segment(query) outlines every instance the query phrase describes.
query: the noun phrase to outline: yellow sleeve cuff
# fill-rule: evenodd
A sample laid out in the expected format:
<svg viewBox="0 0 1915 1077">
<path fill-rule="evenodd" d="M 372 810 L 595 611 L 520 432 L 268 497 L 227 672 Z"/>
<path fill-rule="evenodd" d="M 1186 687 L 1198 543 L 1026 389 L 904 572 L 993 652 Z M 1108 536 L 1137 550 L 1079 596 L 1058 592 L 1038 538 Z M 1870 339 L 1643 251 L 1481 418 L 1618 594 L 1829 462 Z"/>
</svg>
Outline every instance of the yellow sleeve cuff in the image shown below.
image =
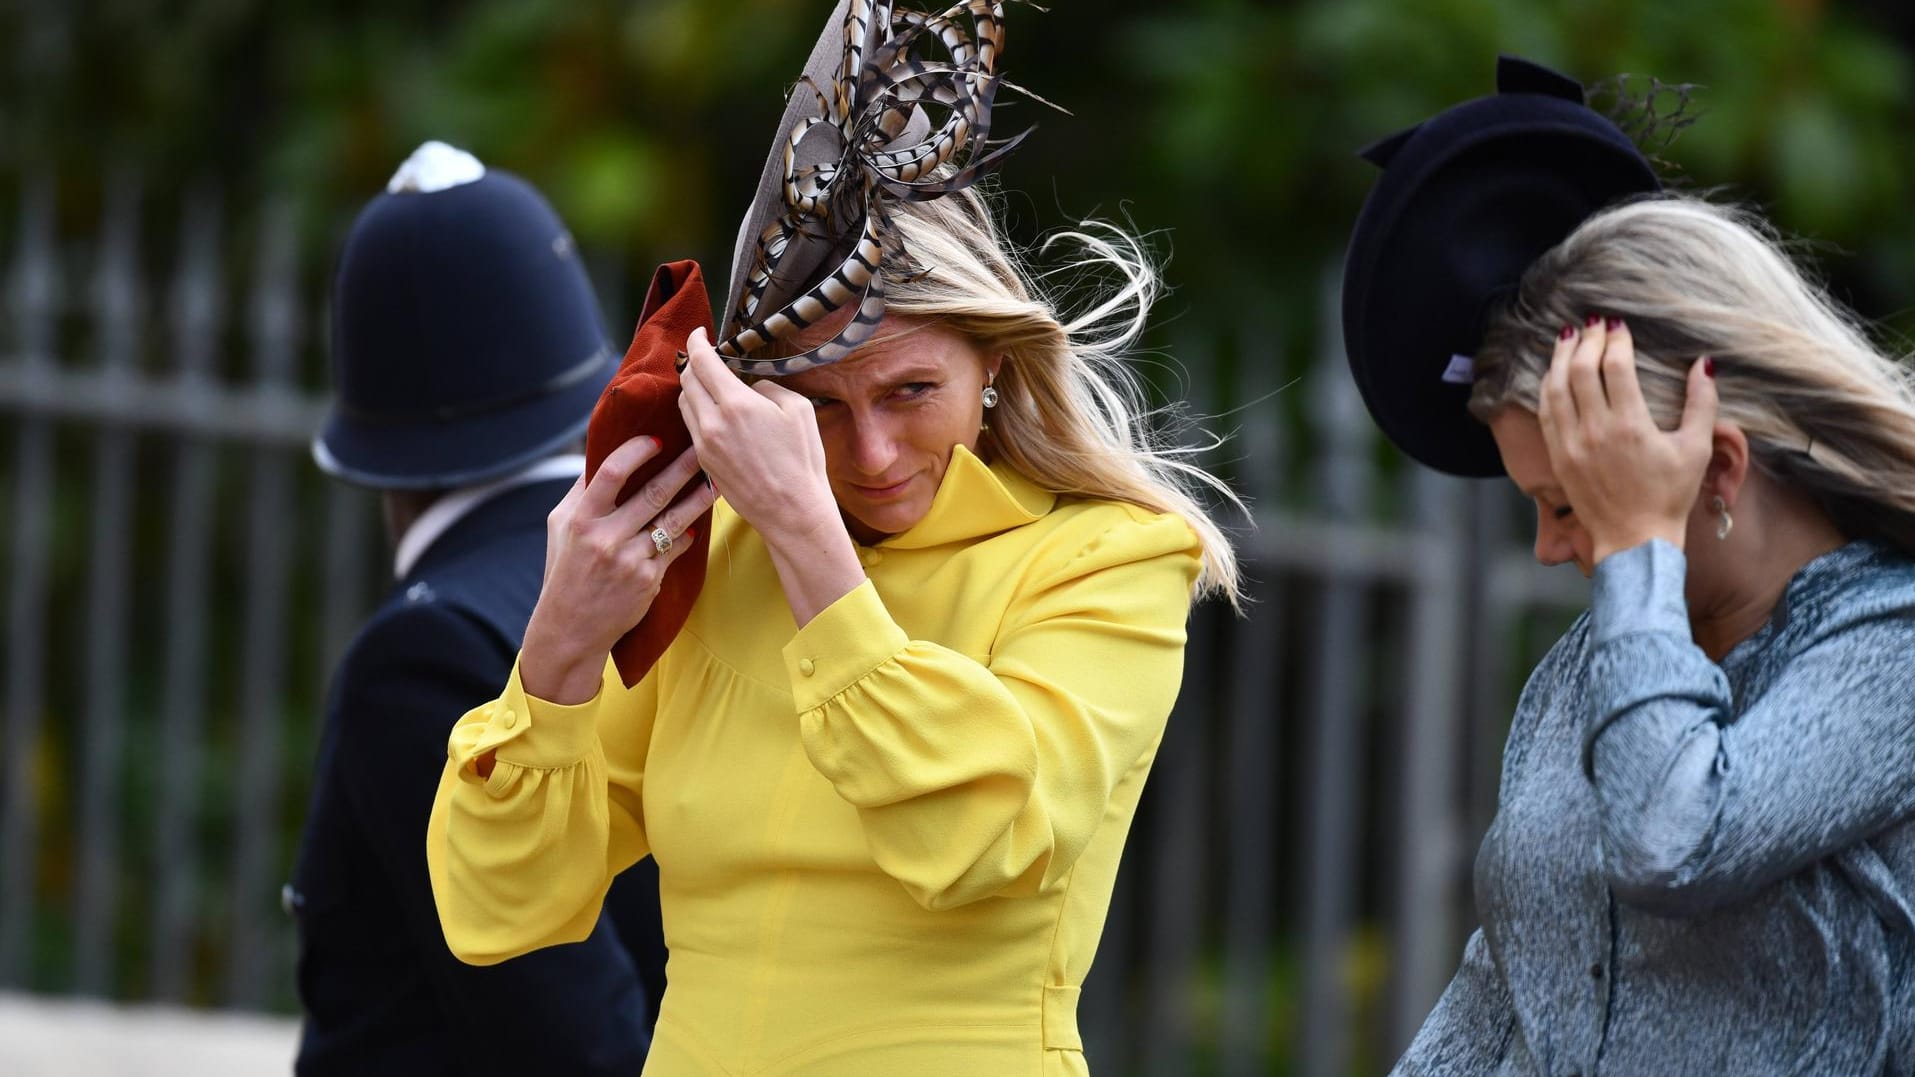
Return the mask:
<svg viewBox="0 0 1915 1077">
<path fill-rule="evenodd" d="M 818 708 L 887 662 L 908 646 L 909 638 L 895 622 L 868 579 L 821 612 L 795 634 L 782 651 L 798 714 Z"/>
<path fill-rule="evenodd" d="M 516 660 L 502 696 L 478 709 L 486 722 L 473 753 L 495 752 L 498 760 L 521 768 L 556 769 L 572 766 L 587 757 L 597 745 L 597 713 L 601 702 L 607 696 L 605 677 L 616 677 L 615 667 L 608 659 L 599 690 L 589 701 L 574 705 L 562 705 L 535 697 L 524 691 Z"/>
</svg>

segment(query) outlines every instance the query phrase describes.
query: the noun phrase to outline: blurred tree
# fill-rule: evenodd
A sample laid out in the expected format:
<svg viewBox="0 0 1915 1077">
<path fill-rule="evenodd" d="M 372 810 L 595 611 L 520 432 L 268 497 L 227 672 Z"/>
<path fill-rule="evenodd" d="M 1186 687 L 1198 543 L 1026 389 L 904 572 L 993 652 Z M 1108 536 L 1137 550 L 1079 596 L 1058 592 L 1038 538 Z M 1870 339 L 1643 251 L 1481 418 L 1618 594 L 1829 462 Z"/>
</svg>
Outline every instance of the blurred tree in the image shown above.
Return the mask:
<svg viewBox="0 0 1915 1077">
<path fill-rule="evenodd" d="M 1012 95 L 1001 122 L 1045 129 L 1006 168 L 1024 237 L 1079 215 L 1127 213 L 1142 230 L 1169 229 L 1181 307 L 1206 318 L 1312 313 L 1322 266 L 1335 256 L 1369 178 L 1354 148 L 1489 86 L 1496 52 L 1520 52 L 1592 82 L 1623 70 L 1701 84 L 1705 116 L 1668 153 L 1691 183 L 1766 204 L 1785 227 L 1855 252 L 1836 275 L 1865 310 L 1898 311 L 1915 280 L 1915 214 L 1903 200 L 1915 167 L 1902 136 L 1915 120 L 1903 6 L 1787 0 L 1292 0 L 1194 0 L 1176 5 L 1116 0 L 1090 7 L 1012 10 L 1005 70 L 1072 113 L 1062 116 Z M 138 159 L 161 188 L 210 175 L 234 192 L 292 191 L 329 238 L 407 150 L 429 136 L 456 142 L 548 189 L 587 247 L 621 251 L 638 277 L 652 260 L 688 254 L 723 263 L 782 94 L 817 31 L 824 1 L 394 0 L 377 4 L 307 0 L 120 0 L 71 8 L 46 2 L 0 13 L 0 38 L 21 42 L 0 122 L 0 164 L 48 163 L 83 184 L 103 160 Z"/>
</svg>

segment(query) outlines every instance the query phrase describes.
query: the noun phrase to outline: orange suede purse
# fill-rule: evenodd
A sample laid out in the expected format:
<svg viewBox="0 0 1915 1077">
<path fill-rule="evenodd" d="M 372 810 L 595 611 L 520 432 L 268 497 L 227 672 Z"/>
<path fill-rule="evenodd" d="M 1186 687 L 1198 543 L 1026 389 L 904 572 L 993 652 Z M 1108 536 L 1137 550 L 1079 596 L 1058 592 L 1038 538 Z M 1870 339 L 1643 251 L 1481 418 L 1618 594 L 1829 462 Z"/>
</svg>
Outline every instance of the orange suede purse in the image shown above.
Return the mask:
<svg viewBox="0 0 1915 1077">
<path fill-rule="evenodd" d="M 700 268 L 695 261 L 686 260 L 662 264 L 653 277 L 631 345 L 594 409 L 586 432 L 587 481 L 612 451 L 635 435 L 657 437 L 662 449 L 632 476 L 616 499 L 621 504 L 692 444 L 677 405 L 681 390 L 676 360 L 692 330 L 701 327 L 712 333 L 712 316 Z M 645 617 L 613 646 L 612 656 L 625 686 L 635 685 L 652 667 L 683 626 L 705 580 L 711 515 L 708 510 L 679 541 L 692 543 L 667 570 L 660 589 Z"/>
</svg>

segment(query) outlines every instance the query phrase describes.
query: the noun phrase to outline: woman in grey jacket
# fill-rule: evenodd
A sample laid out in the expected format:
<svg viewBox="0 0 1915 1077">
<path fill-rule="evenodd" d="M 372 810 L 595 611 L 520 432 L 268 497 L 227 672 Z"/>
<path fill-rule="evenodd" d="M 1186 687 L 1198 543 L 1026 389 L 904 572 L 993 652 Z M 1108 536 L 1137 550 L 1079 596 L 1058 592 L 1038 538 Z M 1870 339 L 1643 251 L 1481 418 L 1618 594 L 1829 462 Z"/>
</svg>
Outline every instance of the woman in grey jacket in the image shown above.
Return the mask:
<svg viewBox="0 0 1915 1077">
<path fill-rule="evenodd" d="M 1501 296 L 1470 364 L 1467 409 L 1491 431 L 1501 467 L 1536 505 L 1538 560 L 1575 564 L 1594 581 L 1592 607 L 1543 660 L 1522 695 L 1506 745 L 1498 814 L 1477 857 L 1475 883 L 1482 929 L 1469 940 L 1459 972 L 1396 1070 L 1403 1074 L 1907 1074 L 1915 1068 L 1915 562 L 1915 404 L 1906 375 L 1794 267 L 1756 219 L 1689 198 L 1654 195 L 1596 211 L 1529 265 L 1514 296 Z M 1420 459 L 1427 430 L 1391 433 Z"/>
</svg>

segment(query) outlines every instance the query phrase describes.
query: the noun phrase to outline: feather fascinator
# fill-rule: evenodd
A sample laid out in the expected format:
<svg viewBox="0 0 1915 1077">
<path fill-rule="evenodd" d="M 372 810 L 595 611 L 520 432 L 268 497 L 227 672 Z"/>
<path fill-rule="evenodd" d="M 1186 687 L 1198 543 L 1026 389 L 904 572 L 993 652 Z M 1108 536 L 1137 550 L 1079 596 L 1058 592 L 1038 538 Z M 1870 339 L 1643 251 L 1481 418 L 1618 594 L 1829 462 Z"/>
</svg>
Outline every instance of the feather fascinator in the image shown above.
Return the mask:
<svg viewBox="0 0 1915 1077">
<path fill-rule="evenodd" d="M 897 9 L 891 0 L 840 0 L 790 95 L 752 204 L 739 231 L 718 354 L 743 376 L 781 376 L 839 361 L 871 337 L 884 311 L 883 259 L 904 253 L 891 216 L 899 203 L 934 199 L 972 184 L 1029 134 L 1028 130 L 994 148 L 988 144 L 993 104 L 1003 80 L 996 70 L 1003 43 L 1003 0 L 960 0 L 935 15 Z M 768 347 L 848 306 L 856 313 L 831 340 L 787 358 L 754 358 Z"/>
</svg>

